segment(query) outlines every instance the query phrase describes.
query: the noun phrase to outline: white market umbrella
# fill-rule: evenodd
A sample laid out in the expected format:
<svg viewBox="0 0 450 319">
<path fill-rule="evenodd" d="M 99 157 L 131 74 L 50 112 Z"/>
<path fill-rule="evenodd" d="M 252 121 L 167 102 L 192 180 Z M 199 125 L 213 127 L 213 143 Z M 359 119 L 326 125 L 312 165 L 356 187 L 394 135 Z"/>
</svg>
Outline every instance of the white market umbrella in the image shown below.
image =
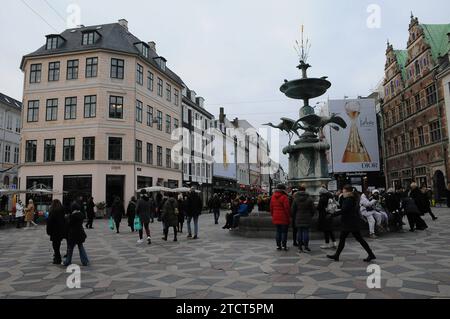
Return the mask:
<svg viewBox="0 0 450 319">
<path fill-rule="evenodd" d="M 144 190 L 148 193 L 163 192 L 173 192 L 173 190 L 165 187 L 159 186 L 152 186 L 154 187 L 149 187 L 138 190 L 138 193 Z"/>
</svg>

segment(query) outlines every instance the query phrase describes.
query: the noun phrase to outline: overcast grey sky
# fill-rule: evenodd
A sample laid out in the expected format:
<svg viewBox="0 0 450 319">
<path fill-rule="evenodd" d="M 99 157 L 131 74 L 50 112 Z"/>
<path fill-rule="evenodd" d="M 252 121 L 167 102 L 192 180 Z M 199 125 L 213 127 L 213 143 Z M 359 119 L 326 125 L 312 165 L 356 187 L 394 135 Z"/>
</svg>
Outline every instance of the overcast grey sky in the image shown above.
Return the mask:
<svg viewBox="0 0 450 319">
<path fill-rule="evenodd" d="M 74 2 L 81 7 L 81 24 L 88 25 L 110 23 L 125 17 L 129 22 L 129 30 L 144 41 L 156 41 L 158 53 L 168 58 L 168 65 L 183 78 L 189 87 L 205 98 L 207 109 L 217 116 L 220 105 L 225 107 L 229 118 L 239 117 L 247 119 L 257 127 L 266 122 L 277 122 L 281 116 L 296 117 L 300 103 L 286 99 L 278 90 L 284 79 L 290 80 L 299 76 L 297 68 L 298 59 L 293 47 L 295 40 L 300 38 L 300 26 L 304 23 L 306 35 L 311 39 L 310 76 L 328 76 L 333 85 L 324 99 L 368 95 L 382 78 L 385 60 L 384 56 L 387 38 L 398 48 L 405 48 L 411 9 L 422 23 L 449 23 L 450 2 L 446 0 L 371 1 L 361 0 L 179 0 L 126 0 L 3 0 L 0 13 L 1 27 L 0 91 L 21 101 L 23 78 L 19 66 L 22 55 L 33 51 L 44 44 L 46 34 L 63 31 L 66 27 L 65 20 L 67 7 Z M 380 28 L 367 27 L 368 7 L 372 4 L 378 5 L 381 10 Z M 26 6 L 25 1 L 36 13 Z"/>
</svg>

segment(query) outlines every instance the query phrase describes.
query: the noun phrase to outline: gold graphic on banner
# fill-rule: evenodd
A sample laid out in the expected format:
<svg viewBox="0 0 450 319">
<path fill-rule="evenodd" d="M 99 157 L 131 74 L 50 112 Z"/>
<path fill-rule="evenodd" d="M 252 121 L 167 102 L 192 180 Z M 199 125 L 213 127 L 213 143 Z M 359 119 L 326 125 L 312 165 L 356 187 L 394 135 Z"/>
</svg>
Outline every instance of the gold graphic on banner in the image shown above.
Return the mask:
<svg viewBox="0 0 450 319">
<path fill-rule="evenodd" d="M 371 162 L 371 159 L 363 142 L 360 136 L 358 128 L 357 121 L 360 115 L 360 104 L 357 102 L 348 102 L 345 107 L 347 114 L 350 118 L 352 122 L 348 143 L 342 160 L 343 163 L 357 163 L 362 162 L 364 163 Z"/>
</svg>

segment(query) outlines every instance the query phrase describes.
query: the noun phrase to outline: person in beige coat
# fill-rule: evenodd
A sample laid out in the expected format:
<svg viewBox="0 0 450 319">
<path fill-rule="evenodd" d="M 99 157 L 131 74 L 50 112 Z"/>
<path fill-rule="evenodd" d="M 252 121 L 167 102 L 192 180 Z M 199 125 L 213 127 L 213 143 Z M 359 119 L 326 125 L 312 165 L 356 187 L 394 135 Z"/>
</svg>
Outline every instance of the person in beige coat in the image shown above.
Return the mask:
<svg viewBox="0 0 450 319">
<path fill-rule="evenodd" d="M 32 199 L 30 199 L 29 202 L 28 206 L 25 209 L 25 221 L 27 224 L 27 228 L 30 228 L 31 226 L 32 225 L 36 227 L 37 225 L 34 221 L 35 207 Z"/>
</svg>

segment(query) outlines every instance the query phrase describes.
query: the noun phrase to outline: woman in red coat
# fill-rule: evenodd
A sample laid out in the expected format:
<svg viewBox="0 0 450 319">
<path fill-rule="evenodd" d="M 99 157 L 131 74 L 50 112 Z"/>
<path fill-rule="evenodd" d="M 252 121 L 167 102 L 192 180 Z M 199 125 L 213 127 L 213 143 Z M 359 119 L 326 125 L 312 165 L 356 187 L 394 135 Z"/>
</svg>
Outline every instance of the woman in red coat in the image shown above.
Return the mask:
<svg viewBox="0 0 450 319">
<path fill-rule="evenodd" d="M 281 251 L 283 248 L 286 252 L 288 249 L 287 247 L 288 231 L 290 223 L 290 205 L 288 197 L 286 193 L 286 186 L 281 184 L 277 186 L 277 189 L 273 195 L 270 204 L 270 210 L 272 217 L 272 221 L 276 228 L 276 236 L 277 250 Z"/>
</svg>

